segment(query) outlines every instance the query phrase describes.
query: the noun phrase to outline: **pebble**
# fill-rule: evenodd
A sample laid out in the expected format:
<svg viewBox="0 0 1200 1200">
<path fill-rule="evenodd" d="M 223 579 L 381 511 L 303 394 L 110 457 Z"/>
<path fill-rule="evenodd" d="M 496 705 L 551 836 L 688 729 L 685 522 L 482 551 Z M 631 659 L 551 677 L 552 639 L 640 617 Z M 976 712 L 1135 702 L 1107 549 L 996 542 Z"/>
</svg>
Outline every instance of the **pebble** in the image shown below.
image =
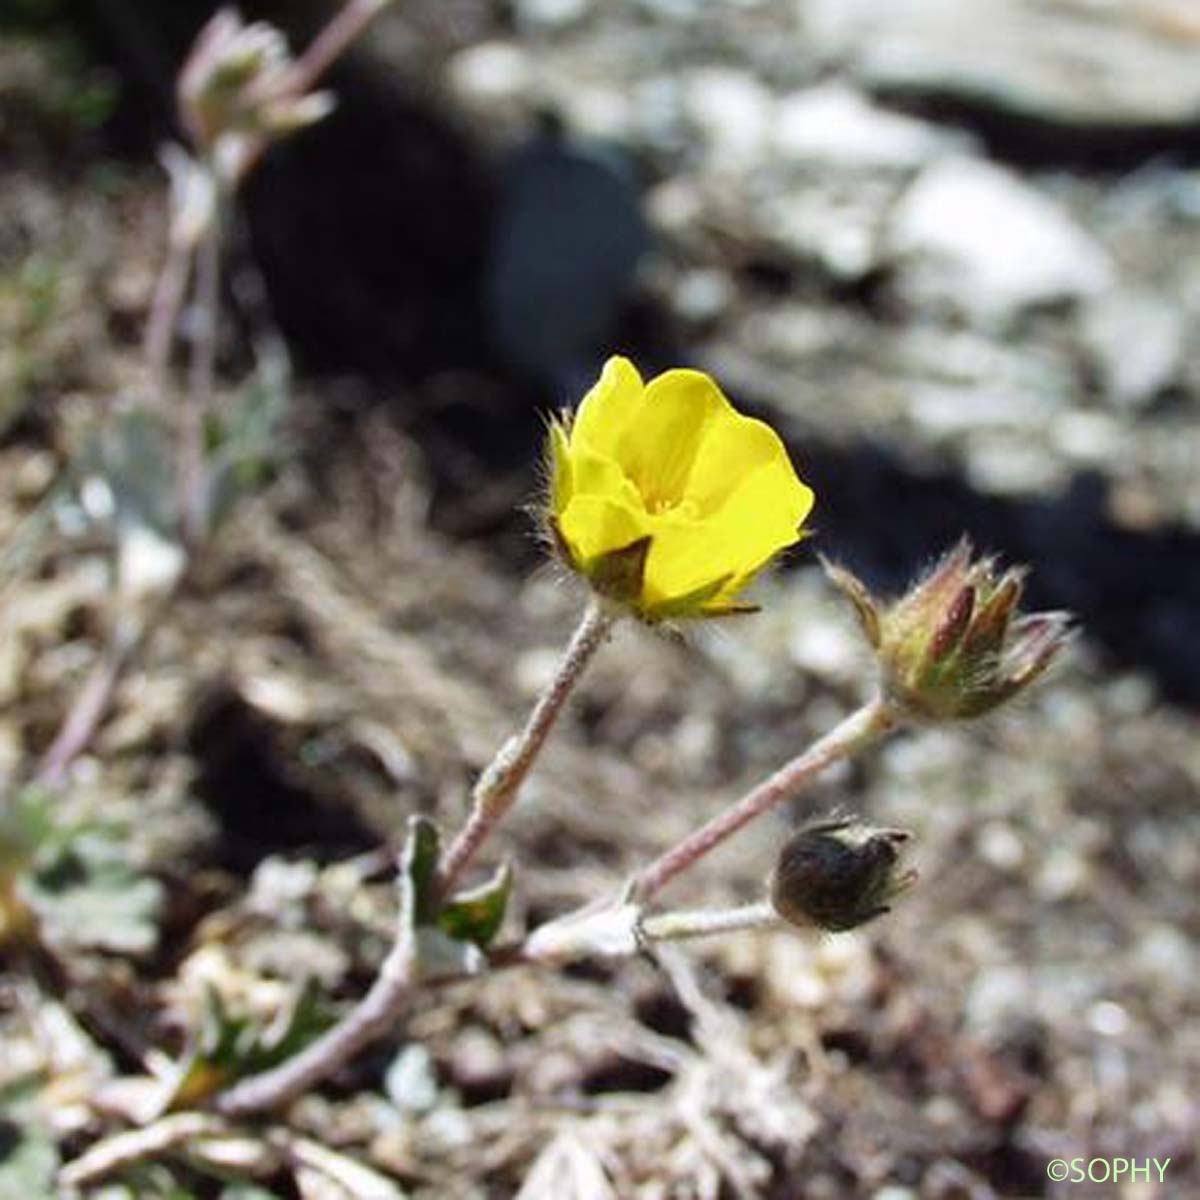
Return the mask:
<svg viewBox="0 0 1200 1200">
<path fill-rule="evenodd" d="M 407 1045 L 399 1052 L 385 1073 L 384 1086 L 388 1097 L 397 1108 L 408 1113 L 427 1113 L 437 1105 L 439 1092 L 435 1066 L 429 1050 L 419 1043 L 414 1042 Z"/>
<path fill-rule="evenodd" d="M 1089 304 L 1084 312 L 1081 328 L 1084 350 L 1106 396 L 1121 409 L 1134 411 L 1146 408 L 1180 379 L 1183 370 L 1187 333 L 1185 321 L 1180 310 L 1164 298 L 1143 291 L 1121 290 L 1105 294 Z"/>
<path fill-rule="evenodd" d="M 778 102 L 771 139 L 773 151 L 790 161 L 807 165 L 868 170 L 912 170 L 963 146 L 965 139 L 914 118 L 891 112 L 872 103 L 860 92 L 841 83 L 831 83 L 787 95 Z"/>
<path fill-rule="evenodd" d="M 697 268 L 684 272 L 677 281 L 672 296 L 673 306 L 677 315 L 691 323 L 702 324 L 714 321 L 725 313 L 736 298 L 736 290 L 728 274 L 716 268 Z"/>
<path fill-rule="evenodd" d="M 1105 252 L 1056 204 L 1005 169 L 975 158 L 957 158 L 937 163 L 923 171 L 901 201 L 884 235 L 885 255 L 897 268 L 896 292 L 916 310 L 963 317 L 977 327 L 1004 330 L 1031 308 L 1094 295 L 1108 288 L 1113 269 Z"/>
<path fill-rule="evenodd" d="M 985 494 L 1000 495 L 1024 495 L 1053 492 L 1064 484 L 1068 473 L 1066 464 L 1045 444 L 1031 438 L 1023 431 L 1019 434 L 982 434 L 971 437 L 965 447 L 966 475 L 972 487 Z"/>
<path fill-rule="evenodd" d="M 560 29 L 579 23 L 588 15 L 591 6 L 589 0 L 516 0 L 516 17 L 519 28 L 542 29 Z"/>
<path fill-rule="evenodd" d="M 834 280 L 850 282 L 865 277 L 877 266 L 877 245 L 887 210 L 894 201 L 894 191 L 866 181 L 849 188 L 832 186 L 802 187 L 786 190 L 768 199 L 762 206 L 761 225 L 775 247 L 789 258 L 816 265 Z"/>
<path fill-rule="evenodd" d="M 689 73 L 685 81 L 683 96 L 684 112 L 700 132 L 716 169 L 737 169 L 757 164 L 764 158 L 774 115 L 774 98 L 766 87 L 747 72 L 725 68 L 700 68 Z"/>
<path fill-rule="evenodd" d="M 498 106 L 516 106 L 524 103 L 535 89 L 535 70 L 527 51 L 512 42 L 491 41 L 475 45 L 461 51 L 452 57 L 445 68 L 446 83 L 454 97 L 468 106 L 486 111 Z"/>
<path fill-rule="evenodd" d="M 976 836 L 976 848 L 983 859 L 998 869 L 1006 871 L 1014 871 L 1020 867 L 1025 860 L 1026 854 L 1024 842 L 1009 824 L 999 821 L 993 821 L 987 823 L 980 828 Z"/>
<path fill-rule="evenodd" d="M 797 623 L 788 642 L 789 657 L 797 667 L 820 678 L 836 682 L 851 682 L 862 673 L 865 655 L 863 639 L 849 625 L 843 626 L 835 622 L 816 622 L 802 621 Z"/>
<path fill-rule="evenodd" d="M 1054 420 L 1051 431 L 1052 442 L 1062 455 L 1077 464 L 1103 467 L 1111 465 L 1121 459 L 1128 436 L 1127 430 L 1109 414 L 1079 410 L 1062 414 Z"/>
<path fill-rule="evenodd" d="M 1035 981 L 1029 968 L 1016 965 L 1000 965 L 980 969 L 966 992 L 964 1014 L 967 1025 L 975 1032 L 989 1033 L 1003 1028 L 1011 1022 L 1028 1016 Z"/>
<path fill-rule="evenodd" d="M 1088 1009 L 1087 1018 L 1089 1027 L 1095 1032 L 1103 1036 L 1116 1037 L 1127 1031 L 1129 1024 L 1128 1013 L 1122 1006 L 1112 1001 L 1097 1001 Z"/>
</svg>

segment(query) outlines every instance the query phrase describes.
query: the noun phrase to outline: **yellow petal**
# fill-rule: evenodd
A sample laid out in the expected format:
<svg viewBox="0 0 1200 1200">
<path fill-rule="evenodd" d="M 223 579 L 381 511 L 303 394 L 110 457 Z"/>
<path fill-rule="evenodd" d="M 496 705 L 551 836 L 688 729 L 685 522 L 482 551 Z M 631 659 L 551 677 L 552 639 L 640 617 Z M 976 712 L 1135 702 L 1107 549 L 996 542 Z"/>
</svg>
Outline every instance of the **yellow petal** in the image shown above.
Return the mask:
<svg viewBox="0 0 1200 1200">
<path fill-rule="evenodd" d="M 635 419 L 627 425 L 617 445 L 615 457 L 637 486 L 651 511 L 678 503 L 682 498 L 699 449 L 708 434 L 710 425 L 728 414 L 736 414 L 713 380 L 702 372 L 691 370 L 673 370 L 660 375 L 647 386 Z"/>
<path fill-rule="evenodd" d="M 637 489 L 614 459 L 578 446 L 570 451 L 571 471 L 571 498 L 582 496 L 595 496 L 606 497 L 634 511 L 642 510 L 644 505 Z"/>
<path fill-rule="evenodd" d="M 576 495 L 558 519 L 559 534 L 567 545 L 578 568 L 586 574 L 590 562 L 606 554 L 625 548 L 646 535 L 649 531 L 641 514 L 609 497 L 594 495 Z"/>
<path fill-rule="evenodd" d="M 768 464 L 779 464 L 794 476 L 787 450 L 776 432 L 763 421 L 744 416 L 728 406 L 717 413 L 707 426 L 704 438 L 697 451 L 684 495 L 695 504 L 695 511 L 701 516 L 709 514 L 721 507 L 753 472 Z M 800 519 L 812 508 L 810 500 Z"/>
<path fill-rule="evenodd" d="M 580 402 L 571 431 L 572 447 L 584 447 L 614 458 L 620 438 L 642 403 L 643 383 L 640 374 L 628 359 L 618 356 L 608 358 L 599 379 Z"/>
<path fill-rule="evenodd" d="M 766 463 L 741 481 L 724 505 L 714 513 L 696 521 L 654 522 L 654 539 L 646 568 L 646 601 L 649 607 L 667 604 L 727 575 L 732 578 L 711 603 L 724 608 L 776 554 L 799 540 L 799 525 L 812 507 L 812 491 L 799 481 L 786 460 Z"/>
</svg>

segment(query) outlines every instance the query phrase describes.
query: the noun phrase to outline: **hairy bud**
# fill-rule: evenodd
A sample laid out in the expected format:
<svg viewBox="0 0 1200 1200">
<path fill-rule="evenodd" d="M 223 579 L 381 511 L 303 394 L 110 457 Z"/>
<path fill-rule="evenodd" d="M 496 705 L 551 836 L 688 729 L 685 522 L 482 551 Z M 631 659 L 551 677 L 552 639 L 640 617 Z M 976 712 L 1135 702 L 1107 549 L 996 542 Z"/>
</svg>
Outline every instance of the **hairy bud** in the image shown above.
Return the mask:
<svg viewBox="0 0 1200 1200">
<path fill-rule="evenodd" d="M 971 543 L 965 537 L 936 567 L 893 604 L 883 604 L 847 569 L 825 562 L 827 575 L 852 602 L 881 665 L 886 696 L 896 709 L 912 719 L 930 721 L 965 719 L 982 715 L 1018 693 L 1041 676 L 1072 637 L 1071 616 L 1060 611 L 1020 617 L 1017 611 L 1027 571 L 1020 567 L 998 572 L 993 558 L 973 559 Z"/>
<path fill-rule="evenodd" d="M 890 900 L 916 882 L 916 871 L 900 867 L 900 853 L 909 836 L 905 831 L 873 828 L 851 820 L 834 820 L 807 825 L 794 834 L 783 848 L 771 880 L 770 900 L 777 913 L 791 924 L 833 932 L 851 930 L 889 911 Z"/>
<path fill-rule="evenodd" d="M 246 23 L 234 8 L 221 9 L 201 31 L 180 73 L 177 89 L 181 119 L 197 152 L 214 155 L 235 165 L 241 161 L 248 140 L 275 141 L 300 128 L 322 119 L 332 108 L 332 98 L 326 93 L 305 91 L 296 86 L 295 63 L 282 32 L 264 21 Z"/>
</svg>

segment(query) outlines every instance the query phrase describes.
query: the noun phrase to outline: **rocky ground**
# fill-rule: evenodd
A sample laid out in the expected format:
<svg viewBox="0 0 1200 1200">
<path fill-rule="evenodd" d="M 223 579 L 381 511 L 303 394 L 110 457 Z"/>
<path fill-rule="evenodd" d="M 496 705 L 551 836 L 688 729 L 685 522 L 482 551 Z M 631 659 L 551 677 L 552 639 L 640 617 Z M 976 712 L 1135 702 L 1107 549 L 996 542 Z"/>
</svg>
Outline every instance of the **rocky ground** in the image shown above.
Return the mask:
<svg viewBox="0 0 1200 1200">
<path fill-rule="evenodd" d="M 617 143 L 639 185 L 652 245 L 635 283 L 661 346 L 714 371 L 738 398 L 773 417 L 818 485 L 817 540 L 760 590 L 761 615 L 675 640 L 624 628 L 587 677 L 503 839 L 521 866 L 512 930 L 597 895 L 822 731 L 866 693 L 870 668 L 851 616 L 816 571 L 813 550 L 848 558 L 893 586 L 965 527 L 990 549 L 1035 563 L 1035 597 L 1080 611 L 1085 631 L 1068 664 L 1024 703 L 976 727 L 904 732 L 788 813 L 747 833 L 676 889 L 681 904 L 754 899 L 787 824 L 813 811 L 851 810 L 913 831 L 921 882 L 892 915 L 858 935 L 741 934 L 660 957 L 553 974 L 520 970 L 423 996 L 395 1037 L 294 1111 L 291 1125 L 420 1197 L 913 1198 L 1194 1195 L 1199 1191 L 1200 761 L 1194 714 L 1200 665 L 1197 368 L 1186 350 L 1200 316 L 1200 184 L 1192 167 L 1200 128 L 1200 27 L 1185 0 L 926 3 L 521 0 L 513 5 L 413 0 L 382 21 L 369 49 L 489 164 L 517 145 L 548 107 L 581 144 Z M 436 414 L 513 396 L 512 375 L 479 354 L 378 383 L 377 362 L 300 377 L 291 414 L 288 461 L 270 487 L 240 509 L 189 589 L 163 616 L 118 690 L 114 712 L 53 807 L 55 821 L 121 831 L 136 869 L 106 893 L 55 886 L 39 952 L 0 963 L 0 1195 L 56 1196 L 52 1168 L 129 1119 L 128 1080 L 180 1051 L 215 985 L 232 1007 L 270 1016 L 303 974 L 339 1001 L 360 995 L 387 942 L 393 900 L 385 848 L 414 811 L 454 825 L 470 782 L 543 683 L 581 601 L 507 515 L 532 492 L 536 426 L 485 454 Z M 118 397 L 140 386 L 139 339 L 162 239 L 162 194 L 152 165 L 113 157 L 44 51 L 13 39 L 0 50 L 0 392 L 0 546 L 5 574 L 0 676 L 0 771 L 26 778 L 104 642 L 117 602 L 69 467 Z M 202 1163 L 170 1159 L 94 1196 L 251 1196 Z M 1046 1177 L 1050 1158 L 1171 1158 L 1165 1184 L 1057 1185 Z M 368 306 L 402 343 L 425 316 Z M 249 351 L 231 335 L 224 363 L 230 391 Z M 304 1196 L 337 1193 L 312 1169 L 299 1173 Z M 281 1174 L 264 1194 L 297 1194 Z"/>
</svg>

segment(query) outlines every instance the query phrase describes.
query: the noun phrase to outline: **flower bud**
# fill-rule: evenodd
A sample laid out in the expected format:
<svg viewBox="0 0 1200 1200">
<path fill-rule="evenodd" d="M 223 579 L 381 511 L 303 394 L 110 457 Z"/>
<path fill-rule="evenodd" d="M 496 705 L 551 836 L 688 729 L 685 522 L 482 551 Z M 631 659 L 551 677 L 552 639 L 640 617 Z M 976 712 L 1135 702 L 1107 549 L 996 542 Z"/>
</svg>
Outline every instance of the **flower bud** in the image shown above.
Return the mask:
<svg viewBox="0 0 1200 1200">
<path fill-rule="evenodd" d="M 295 65 L 282 32 L 266 22 L 244 22 L 235 8 L 220 10 L 201 31 L 180 73 L 177 89 L 181 119 L 196 149 L 236 161 L 242 156 L 221 145 L 229 138 L 240 144 L 246 137 L 275 140 L 323 118 L 332 108 L 332 99 L 325 93 L 301 92 L 294 84 Z"/>
<path fill-rule="evenodd" d="M 994 558 L 973 560 L 971 542 L 965 537 L 935 568 L 892 605 L 882 604 L 851 572 L 827 562 L 823 564 L 831 580 L 849 597 L 880 662 L 886 698 L 902 713 L 914 720 L 933 721 L 981 716 L 1018 693 L 1043 674 L 1071 637 L 1071 617 L 1060 611 L 1020 617 L 1017 612 L 1027 571 L 1020 567 L 998 572 Z"/>
<path fill-rule="evenodd" d="M 771 903 L 780 916 L 792 924 L 832 932 L 849 931 L 889 911 L 889 901 L 916 882 L 916 871 L 900 867 L 900 853 L 910 834 L 900 830 L 875 829 L 852 820 L 832 820 L 806 825 L 792 836 L 782 850 L 770 884 Z"/>
</svg>

